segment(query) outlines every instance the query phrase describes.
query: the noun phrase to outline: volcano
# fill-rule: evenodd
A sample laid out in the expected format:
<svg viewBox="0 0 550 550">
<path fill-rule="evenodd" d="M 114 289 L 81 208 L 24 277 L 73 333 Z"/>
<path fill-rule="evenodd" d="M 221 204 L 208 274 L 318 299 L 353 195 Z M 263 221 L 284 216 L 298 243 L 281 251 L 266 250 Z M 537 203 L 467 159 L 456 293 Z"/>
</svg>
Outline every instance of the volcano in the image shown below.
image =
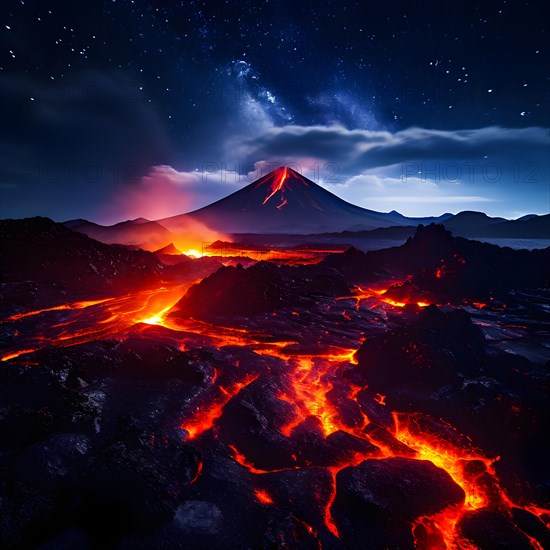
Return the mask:
<svg viewBox="0 0 550 550">
<path fill-rule="evenodd" d="M 242 189 L 216 202 L 190 213 L 157 221 L 171 231 L 179 231 L 191 218 L 214 230 L 226 233 L 316 233 L 328 231 L 340 231 L 353 228 L 366 230 L 394 226 L 414 225 L 442 220 L 438 218 L 425 218 L 419 219 L 407 218 L 396 212 L 382 213 L 370 210 L 348 203 L 292 169 L 288 167 L 280 167 L 265 176 L 253 182 Z"/>
<path fill-rule="evenodd" d="M 504 238 L 547 239 L 550 232 L 550 215 L 525 217 L 515 220 L 492 218 L 481 212 L 462 212 L 455 215 L 448 213 L 435 217 L 411 218 L 394 211 L 383 213 L 360 207 L 345 201 L 289 167 L 282 166 L 268 174 L 220 200 L 194 211 L 154 221 L 140 218 L 106 226 L 80 219 L 64 222 L 67 227 L 107 244 L 119 244 L 154 251 L 173 243 L 180 249 L 194 253 L 205 241 L 232 240 L 228 235 L 246 235 L 246 241 L 253 235 L 261 235 L 265 244 L 268 234 L 278 238 L 285 235 L 285 247 L 291 235 L 329 235 L 337 239 L 349 238 L 351 233 L 361 238 L 395 238 L 404 241 L 419 224 L 442 223 L 456 235 L 472 238 Z M 338 234 L 344 231 L 349 233 L 346 237 Z"/>
</svg>

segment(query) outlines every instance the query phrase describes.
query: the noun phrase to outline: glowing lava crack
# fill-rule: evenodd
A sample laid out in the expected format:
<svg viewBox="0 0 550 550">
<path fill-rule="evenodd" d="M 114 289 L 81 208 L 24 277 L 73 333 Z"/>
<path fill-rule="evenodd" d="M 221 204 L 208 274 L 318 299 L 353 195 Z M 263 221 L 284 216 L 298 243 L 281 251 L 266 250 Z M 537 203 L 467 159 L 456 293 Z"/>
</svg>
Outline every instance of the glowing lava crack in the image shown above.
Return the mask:
<svg viewBox="0 0 550 550">
<path fill-rule="evenodd" d="M 422 548 L 472 549 L 476 547 L 460 532 L 459 525 L 466 514 L 485 510 L 494 510 L 511 519 L 514 507 L 529 512 L 549 525 L 550 513 L 543 508 L 514 502 L 502 487 L 494 467 L 498 457 L 486 457 L 450 426 L 434 420 L 440 430 L 431 433 L 422 425 L 420 413 L 389 412 L 385 396 L 353 383 L 342 374 L 357 363 L 354 348 L 317 345 L 315 352 L 295 353 L 291 351 L 298 342 L 279 339 L 268 333 L 254 332 L 241 328 L 223 327 L 191 319 L 176 319 L 165 315 L 182 290 L 160 289 L 123 297 L 74 303 L 16 315 L 6 319 L 3 323 L 26 322 L 30 319 L 67 312 L 74 316 L 50 328 L 54 345 L 65 346 L 115 334 L 115 327 L 144 326 L 143 330 L 169 330 L 182 350 L 195 336 L 208 340 L 216 347 L 234 346 L 254 352 L 254 357 L 284 363 L 286 367 L 276 384 L 275 398 L 291 413 L 278 426 L 279 437 L 283 437 L 294 450 L 294 464 L 285 464 L 280 468 L 266 468 L 248 457 L 235 442 L 224 440 L 223 430 L 213 430 L 214 439 L 221 439 L 231 458 L 253 476 L 264 476 L 278 472 L 323 468 L 333 482 L 328 497 L 317 503 L 323 512 L 325 536 L 341 537 L 337 518 L 333 516 L 342 470 L 349 468 L 360 468 L 364 461 L 395 459 L 427 461 L 445 472 L 464 493 L 464 501 L 444 508 L 432 515 L 421 515 L 409 524 L 416 546 Z M 217 369 L 208 382 L 209 386 L 181 421 L 181 428 L 187 432 L 186 440 L 199 448 L 205 440 L 201 438 L 215 428 L 232 400 L 249 391 L 255 381 L 271 376 L 267 367 L 239 376 L 238 368 L 231 365 L 233 379 L 222 384 Z M 304 459 L 296 443 L 300 426 L 317 426 L 317 436 L 329 444 L 331 438 L 342 435 L 364 445 L 364 451 L 356 450 L 328 465 L 316 466 L 313 459 Z M 358 310 L 365 303 L 371 307 L 401 308 L 405 304 L 386 299 L 385 290 L 359 289 L 354 297 Z M 257 504 L 265 508 L 285 505 L 270 488 L 255 484 L 252 493 Z M 265 202 L 284 187 L 288 170 L 281 169 Z M 366 412 L 365 400 L 381 414 L 386 413 L 388 421 L 384 426 Z M 190 482 L 194 486 L 199 484 L 206 468 L 200 460 Z M 31 351 L 25 347 L 2 357 L 6 361 Z M 543 548 L 537 540 L 515 527 L 538 550 Z M 298 522 L 308 527 L 306 532 L 317 537 L 320 533 L 296 516 Z M 91 321 L 90 328 L 76 323 L 87 315 Z M 48 337 L 36 338 L 37 348 L 47 345 Z M 410 303 L 423 308 L 426 304 L 412 298 Z M 350 302 L 348 314 L 354 312 L 354 304 Z M 355 411 L 352 421 L 346 411 Z M 448 432 L 457 436 L 450 441 Z M 299 321 L 300 315 L 290 317 Z"/>
</svg>

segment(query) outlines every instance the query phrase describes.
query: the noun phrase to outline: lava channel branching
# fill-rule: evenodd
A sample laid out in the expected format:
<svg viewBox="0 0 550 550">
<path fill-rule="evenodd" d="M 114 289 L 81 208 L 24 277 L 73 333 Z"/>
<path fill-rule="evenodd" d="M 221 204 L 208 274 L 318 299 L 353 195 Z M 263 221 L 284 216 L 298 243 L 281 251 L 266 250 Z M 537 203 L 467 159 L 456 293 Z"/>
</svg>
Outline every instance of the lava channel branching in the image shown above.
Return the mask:
<svg viewBox="0 0 550 550">
<path fill-rule="evenodd" d="M 174 292 L 161 289 L 119 298 L 70 304 L 12 316 L 2 322 L 15 323 L 50 312 L 68 310 L 74 317 L 74 323 L 57 323 L 55 331 L 37 336 L 33 342 L 40 342 L 39 348 L 48 345 L 64 346 L 120 333 L 129 327 L 143 323 L 156 324 L 180 334 L 180 349 L 197 336 L 204 336 L 217 347 L 229 345 L 239 346 L 286 362 L 285 381 L 276 397 L 289 405 L 293 412 L 293 420 L 279 427 L 281 435 L 291 440 L 297 427 L 310 417 L 316 417 L 325 439 L 339 430 L 369 443 L 373 450 L 353 453 L 351 457 L 324 468 L 331 474 L 332 484 L 330 495 L 322 504 L 326 531 L 339 538 L 338 527 L 331 511 L 337 495 L 338 475 L 344 468 L 359 466 L 364 460 L 411 457 L 421 461 L 428 461 L 446 472 L 465 493 L 463 504 L 450 506 L 431 516 L 420 516 L 411 523 L 411 530 L 419 547 L 469 549 L 474 547 L 459 531 L 457 526 L 466 513 L 486 509 L 497 510 L 509 517 L 513 508 L 520 508 L 533 514 L 549 525 L 550 512 L 536 505 L 515 503 L 503 489 L 494 468 L 495 458 L 486 457 L 472 446 L 449 441 L 441 433 L 426 433 L 415 413 L 393 413 L 394 428 L 383 428 L 381 433 L 367 430 L 371 421 L 359 404 L 358 395 L 364 388 L 355 386 L 341 375 L 342 369 L 355 362 L 354 349 L 344 348 L 320 349 L 317 354 L 297 355 L 290 351 L 292 342 L 277 340 L 273 335 L 217 325 L 194 320 L 178 320 L 164 316 L 170 306 L 183 293 L 181 288 Z M 226 387 L 213 378 L 203 401 L 181 421 L 181 427 L 188 432 L 187 440 L 200 446 L 199 438 L 214 427 L 223 414 L 227 404 L 262 374 L 248 374 Z M 309 467 L 305 465 L 269 470 L 259 468 L 231 443 L 227 443 L 232 458 L 253 475 L 257 475 Z M 359 289 L 355 297 L 358 309 L 365 300 L 373 300 L 372 308 L 383 303 L 396 308 L 406 305 L 384 298 L 385 289 Z M 335 401 L 331 393 L 336 384 L 348 386 L 343 398 L 343 404 L 352 404 L 360 413 L 361 419 L 353 423 L 344 420 L 339 403 Z M 254 491 L 255 500 L 267 506 L 282 506 L 289 503 L 275 502 L 270 493 L 258 485 Z M 4 355 L 3 361 L 33 351 L 25 345 Z M 281 189 L 287 176 L 285 168 L 275 183 L 277 187 L 266 200 Z M 372 393 L 371 399 L 379 407 L 386 407 L 384 396 Z M 192 480 L 194 484 L 201 475 L 203 465 L 200 461 Z M 533 548 L 542 548 L 536 540 L 526 534 Z M 402 448 L 388 444 L 386 438 L 393 438 Z M 423 307 L 423 302 L 412 300 L 418 306 Z"/>
<path fill-rule="evenodd" d="M 199 407 L 191 417 L 182 423 L 181 428 L 187 431 L 189 440 L 196 439 L 199 435 L 213 427 L 215 421 L 222 416 L 224 406 L 244 388 L 250 384 L 259 377 L 259 373 L 254 375 L 248 375 L 241 381 L 235 383 L 226 389 L 222 385 L 217 385 L 217 395 L 212 401 L 203 407 Z"/>
</svg>

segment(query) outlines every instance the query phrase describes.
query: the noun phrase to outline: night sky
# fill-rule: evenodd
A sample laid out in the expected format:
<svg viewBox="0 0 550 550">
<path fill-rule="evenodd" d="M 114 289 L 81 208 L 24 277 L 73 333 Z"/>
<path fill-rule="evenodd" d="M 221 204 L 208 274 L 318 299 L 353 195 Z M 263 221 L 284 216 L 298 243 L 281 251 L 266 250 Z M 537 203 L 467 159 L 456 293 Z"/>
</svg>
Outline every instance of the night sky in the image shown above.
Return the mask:
<svg viewBox="0 0 550 550">
<path fill-rule="evenodd" d="M 60 220 L 82 217 L 107 224 L 140 215 L 152 219 L 193 210 L 236 190 L 280 164 L 289 164 L 346 200 L 379 211 L 397 210 L 407 215 L 432 215 L 469 209 L 509 217 L 550 212 L 550 96 L 549 41 L 543 2 L 418 2 L 416 7 L 407 2 L 216 1 L 154 2 L 122 0 L 78 2 L 3 0 L 0 4 L 0 106 L 2 123 L 0 157 L 0 218 L 45 215 Z"/>
</svg>

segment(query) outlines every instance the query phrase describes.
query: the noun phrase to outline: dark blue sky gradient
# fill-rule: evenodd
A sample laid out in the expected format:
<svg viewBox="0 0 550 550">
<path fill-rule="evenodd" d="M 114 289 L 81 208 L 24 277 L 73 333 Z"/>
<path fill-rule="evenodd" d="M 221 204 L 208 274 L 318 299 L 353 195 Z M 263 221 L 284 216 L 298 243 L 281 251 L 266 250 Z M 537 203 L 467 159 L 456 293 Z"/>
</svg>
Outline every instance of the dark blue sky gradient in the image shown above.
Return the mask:
<svg viewBox="0 0 550 550">
<path fill-rule="evenodd" d="M 57 219 L 85 217 L 107 222 L 135 215 L 153 217 L 164 209 L 142 206 L 169 195 L 174 214 L 198 207 L 244 185 L 257 173 L 253 163 L 296 162 L 309 176 L 346 199 L 377 210 L 395 209 L 410 215 L 474 209 L 509 217 L 549 211 L 549 43 L 543 2 L 417 2 L 289 2 L 150 2 L 129 0 L 78 2 L 11 0 L 0 4 L 0 112 L 2 119 L 0 162 L 1 217 L 45 214 Z M 138 199 L 133 210 L 127 197 Z M 159 183 L 150 176 L 165 174 Z"/>
</svg>

